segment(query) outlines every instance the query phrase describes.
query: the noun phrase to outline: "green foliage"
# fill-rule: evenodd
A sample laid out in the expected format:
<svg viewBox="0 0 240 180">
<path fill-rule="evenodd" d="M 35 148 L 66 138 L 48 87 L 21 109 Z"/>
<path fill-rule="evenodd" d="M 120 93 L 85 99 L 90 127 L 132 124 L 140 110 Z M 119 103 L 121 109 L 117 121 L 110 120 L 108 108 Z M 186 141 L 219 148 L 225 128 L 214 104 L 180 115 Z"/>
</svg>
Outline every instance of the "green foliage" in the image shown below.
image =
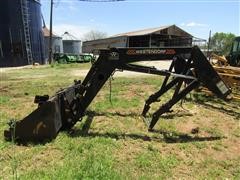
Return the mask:
<svg viewBox="0 0 240 180">
<path fill-rule="evenodd" d="M 222 32 L 218 33 L 218 32 L 214 34 L 211 41 L 211 48 L 219 54 L 222 55 L 228 55 L 230 52 L 233 41 L 236 36 L 234 34 L 230 33 L 224 33 Z"/>
</svg>

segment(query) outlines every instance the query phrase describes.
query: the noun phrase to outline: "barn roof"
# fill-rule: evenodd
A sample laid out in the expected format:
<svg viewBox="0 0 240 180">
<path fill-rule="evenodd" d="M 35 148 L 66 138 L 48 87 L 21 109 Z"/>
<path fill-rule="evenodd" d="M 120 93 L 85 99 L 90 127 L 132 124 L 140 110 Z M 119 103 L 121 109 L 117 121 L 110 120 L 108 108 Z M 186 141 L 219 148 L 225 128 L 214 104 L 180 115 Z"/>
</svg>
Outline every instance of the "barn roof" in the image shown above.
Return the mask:
<svg viewBox="0 0 240 180">
<path fill-rule="evenodd" d="M 45 26 L 46 27 L 42 27 L 44 28 L 42 29 L 44 37 L 50 37 L 50 30 Z M 52 32 L 52 36 L 55 37 L 59 37 L 60 39 L 60 36 L 58 36 L 53 33 Z"/>
<path fill-rule="evenodd" d="M 180 31 L 184 36 L 193 37 L 193 36 L 182 29 L 175 25 L 170 25 L 166 26 L 161 26 L 161 27 L 145 29 L 141 30 L 135 31 L 124 33 L 118 34 L 111 37 L 129 36 L 140 36 L 152 34 L 161 34 L 161 31 L 167 29 L 171 29 L 176 31 Z M 171 35 L 175 35 L 174 33 L 172 34 L 168 34 Z"/>
</svg>

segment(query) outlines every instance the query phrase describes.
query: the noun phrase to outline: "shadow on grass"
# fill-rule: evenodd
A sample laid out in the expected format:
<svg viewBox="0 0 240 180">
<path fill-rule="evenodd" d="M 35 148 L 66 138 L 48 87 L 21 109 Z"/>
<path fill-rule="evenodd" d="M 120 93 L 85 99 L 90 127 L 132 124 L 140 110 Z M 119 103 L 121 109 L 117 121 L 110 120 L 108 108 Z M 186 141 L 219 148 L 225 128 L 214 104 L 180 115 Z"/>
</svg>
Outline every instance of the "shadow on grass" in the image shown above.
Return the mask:
<svg viewBox="0 0 240 180">
<path fill-rule="evenodd" d="M 209 96 L 206 95 L 201 93 L 195 93 L 194 96 L 194 103 L 199 104 L 207 108 L 209 108 L 217 110 L 226 114 L 232 116 L 238 120 L 240 119 L 239 105 L 238 103 L 240 102 L 235 102 L 230 100 L 226 101 Z M 219 106 L 220 105 L 222 106 Z"/>
<path fill-rule="evenodd" d="M 91 111 L 87 111 L 86 114 L 88 116 L 112 116 L 127 117 L 133 117 L 138 116 L 141 114 L 139 113 L 129 112 L 129 113 L 113 112 L 101 112 Z"/>
<path fill-rule="evenodd" d="M 194 142 L 211 141 L 219 140 L 224 138 L 226 137 L 220 136 L 216 136 L 204 137 L 200 137 L 196 135 L 192 136 L 194 135 L 184 134 L 185 133 L 172 132 L 161 130 L 153 130 L 153 133 L 161 134 L 163 137 L 163 141 L 167 143 L 183 143 Z"/>
<path fill-rule="evenodd" d="M 236 108 L 236 111 L 235 110 L 227 109 L 223 107 L 218 107 L 212 104 L 208 104 L 205 102 L 201 102 L 200 104 L 205 107 L 208 108 L 216 109 L 217 110 L 226 114 L 234 117 L 235 119 L 240 120 L 240 114 L 238 111 L 237 113 L 237 109 L 239 112 L 239 107 Z"/>
<path fill-rule="evenodd" d="M 103 133 L 93 132 L 89 132 L 91 124 L 92 124 L 94 117 L 100 114 L 102 115 L 102 113 L 97 113 L 97 115 L 92 111 L 87 113 L 87 118 L 83 125 L 81 129 L 76 129 L 72 131 L 69 135 L 71 137 L 93 137 L 91 138 L 99 137 L 110 138 L 118 140 L 123 139 L 127 139 L 129 138 L 134 140 L 151 141 L 156 142 L 177 143 L 199 142 L 204 141 L 213 141 L 221 139 L 225 137 L 199 137 L 196 135 L 192 135 L 175 132 L 171 132 L 160 130 L 154 130 L 148 133 L 155 136 L 150 136 L 141 134 L 121 133 L 107 133 L 109 132 Z M 126 116 L 128 115 L 123 115 Z"/>
</svg>

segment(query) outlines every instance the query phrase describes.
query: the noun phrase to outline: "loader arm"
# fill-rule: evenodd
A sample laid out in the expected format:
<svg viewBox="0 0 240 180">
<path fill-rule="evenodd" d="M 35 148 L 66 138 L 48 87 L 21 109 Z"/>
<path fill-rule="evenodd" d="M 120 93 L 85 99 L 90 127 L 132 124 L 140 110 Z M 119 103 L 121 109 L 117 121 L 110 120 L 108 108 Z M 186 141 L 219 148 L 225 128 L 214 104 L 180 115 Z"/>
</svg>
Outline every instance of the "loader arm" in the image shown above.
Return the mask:
<svg viewBox="0 0 240 180">
<path fill-rule="evenodd" d="M 162 95 L 171 89 L 175 88 L 173 96 L 154 113 L 150 122 L 146 121 L 151 131 L 162 114 L 169 111 L 172 107 L 176 103 L 190 92 L 201 84 L 206 87 L 220 98 L 224 98 L 231 92 L 215 71 L 198 47 L 188 48 L 182 48 L 170 47 L 168 48 L 118 48 L 101 50 L 98 60 L 94 63 L 83 81 L 75 81 L 74 85 L 59 91 L 52 97 L 44 96 L 35 96 L 35 103 L 39 103 L 39 107 L 21 121 L 14 122 L 10 123 L 10 128 L 4 134 L 6 139 L 13 139 L 25 141 L 41 141 L 47 139 L 52 139 L 56 137 L 59 131 L 63 130 L 67 130 L 73 127 L 85 114 L 86 110 L 94 98 L 108 79 L 116 69 L 133 71 L 158 75 L 165 76 L 163 83 L 159 90 L 147 99 L 142 114 L 145 118 L 153 102 L 156 102 Z M 145 60 L 149 61 L 162 60 L 173 60 L 169 70 L 156 69 L 155 67 L 149 67 L 137 65 L 132 63 Z M 188 84 L 183 87 L 183 83 Z M 171 75 L 173 78 L 169 78 Z"/>
</svg>

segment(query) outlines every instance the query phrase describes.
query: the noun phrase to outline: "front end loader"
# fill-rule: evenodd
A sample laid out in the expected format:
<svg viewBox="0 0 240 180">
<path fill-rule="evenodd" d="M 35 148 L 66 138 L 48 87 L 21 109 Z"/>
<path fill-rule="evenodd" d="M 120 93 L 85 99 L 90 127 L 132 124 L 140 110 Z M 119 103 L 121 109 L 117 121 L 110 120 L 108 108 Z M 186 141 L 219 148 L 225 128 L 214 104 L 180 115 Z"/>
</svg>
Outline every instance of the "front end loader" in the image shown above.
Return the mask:
<svg viewBox="0 0 240 180">
<path fill-rule="evenodd" d="M 194 89 L 203 86 L 207 88 L 219 98 L 226 98 L 230 93 L 229 89 L 216 72 L 199 48 L 196 46 L 192 48 L 169 47 L 165 48 L 119 48 L 100 50 L 99 57 L 95 63 L 94 63 L 83 81 L 75 81 L 73 85 L 59 91 L 51 97 L 46 95 L 35 97 L 35 103 L 38 103 L 38 108 L 22 120 L 9 123 L 10 128 L 3 133 L 7 140 L 26 141 L 31 141 L 36 142 L 54 139 L 60 131 L 69 130 L 84 116 L 87 108 L 108 79 L 116 69 L 152 74 L 165 77 L 161 87 L 157 92 L 153 94 L 147 99 L 142 112 L 142 116 L 146 117 L 152 103 L 157 102 L 159 98 L 170 90 L 174 90 L 172 97 L 165 103 L 160 106 L 153 114 L 151 120 L 146 122 L 150 131 L 152 130 L 162 114 L 169 112 L 174 105 Z M 163 70 L 152 67 L 141 66 L 134 64 L 134 62 L 143 61 L 154 61 L 156 60 L 172 60 L 171 68 Z"/>
</svg>

